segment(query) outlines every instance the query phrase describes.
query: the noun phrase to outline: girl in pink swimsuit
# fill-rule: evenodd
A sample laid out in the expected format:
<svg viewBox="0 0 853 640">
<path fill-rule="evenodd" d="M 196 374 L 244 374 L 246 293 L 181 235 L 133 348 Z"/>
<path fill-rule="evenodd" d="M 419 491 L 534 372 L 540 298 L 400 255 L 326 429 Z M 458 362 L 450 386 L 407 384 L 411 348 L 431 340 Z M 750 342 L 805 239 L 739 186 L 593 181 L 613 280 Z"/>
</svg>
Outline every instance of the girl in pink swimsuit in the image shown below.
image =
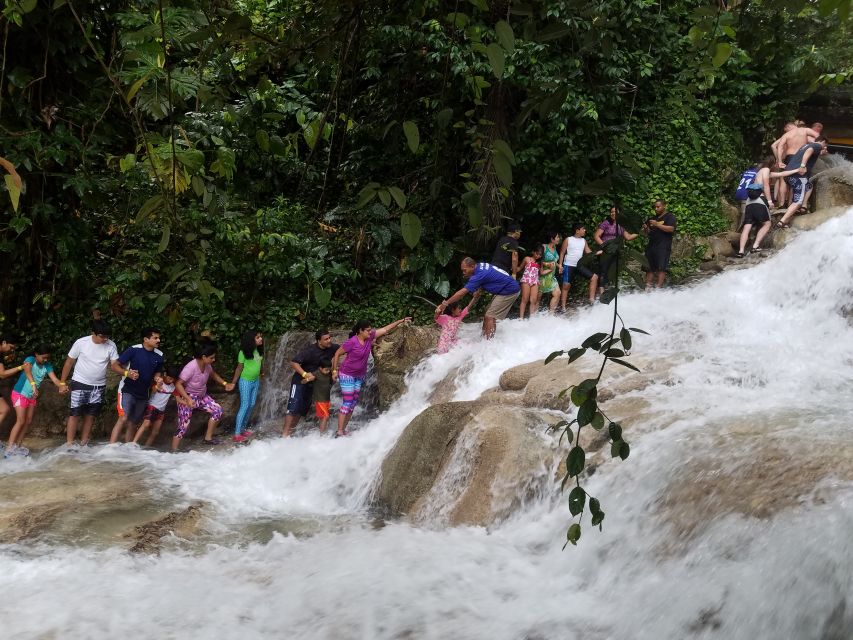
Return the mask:
<svg viewBox="0 0 853 640">
<path fill-rule="evenodd" d="M 435 322 L 441 326 L 442 330 L 439 339 L 438 346 L 436 351 L 441 354 L 446 353 L 457 343 L 457 335 L 459 327 L 462 322 L 467 315 L 471 307 L 479 296 L 478 290 L 467 306 L 463 309 L 459 303 L 454 303 L 450 305 L 445 309 L 445 313 L 440 314 L 436 308 Z"/>
<path fill-rule="evenodd" d="M 539 292 L 539 277 L 541 266 L 542 251 L 542 246 L 537 246 L 530 254 L 524 258 L 521 266 L 523 273 L 521 280 L 521 296 L 520 311 L 519 318 L 524 319 L 525 310 L 529 304 L 528 318 L 533 309 L 538 308 Z"/>
</svg>

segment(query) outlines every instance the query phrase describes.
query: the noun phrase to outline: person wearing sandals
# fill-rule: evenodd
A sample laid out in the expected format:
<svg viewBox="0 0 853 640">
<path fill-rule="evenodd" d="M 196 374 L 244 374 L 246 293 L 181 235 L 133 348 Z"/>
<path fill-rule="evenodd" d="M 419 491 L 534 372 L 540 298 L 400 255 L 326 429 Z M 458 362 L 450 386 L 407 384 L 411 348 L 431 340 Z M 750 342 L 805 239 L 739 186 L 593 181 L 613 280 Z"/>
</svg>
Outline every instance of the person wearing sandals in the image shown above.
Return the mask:
<svg viewBox="0 0 853 640">
<path fill-rule="evenodd" d="M 760 225 L 751 252 L 758 252 L 762 251 L 760 246 L 763 239 L 771 229 L 771 222 L 769 205 L 762 196 L 764 189 L 764 185 L 759 183 L 750 183 L 746 189 L 747 197 L 744 216 L 744 223 L 740 238 L 739 250 L 735 257 L 742 258 L 745 254 L 745 248 L 753 225 Z"/>
<path fill-rule="evenodd" d="M 359 399 L 360 393 L 367 372 L 368 362 L 374 340 L 392 331 L 402 324 L 411 321 L 411 316 L 396 321 L 379 329 L 374 330 L 368 320 L 359 320 L 354 326 L 349 338 L 336 351 L 332 359 L 332 380 L 340 383 L 342 402 L 338 415 L 338 427 L 335 437 L 347 435 L 346 428 Z M 342 366 L 338 366 L 340 359 L 345 356 Z"/>
<path fill-rule="evenodd" d="M 788 228 L 790 219 L 794 216 L 806 200 L 807 191 L 811 189 L 810 177 L 815 164 L 820 156 L 827 152 L 827 139 L 820 135 L 815 141 L 802 146 L 786 165 L 783 174 L 787 175 L 785 179 L 792 192 L 791 204 L 783 216 L 777 223 L 776 228 Z"/>
<path fill-rule="evenodd" d="M 240 407 L 236 418 L 234 442 L 244 442 L 255 434 L 250 430 L 244 430 L 255 406 L 260 387 L 260 379 L 262 375 L 262 370 L 264 347 L 263 335 L 260 331 L 251 330 L 243 334 L 240 349 L 238 353 L 238 363 L 232 379 L 232 385 L 237 385 L 240 397 Z"/>
<path fill-rule="evenodd" d="M 178 405 L 178 429 L 172 440 L 172 451 L 176 451 L 189 426 L 193 411 L 199 409 L 210 414 L 203 443 L 209 445 L 218 445 L 222 442 L 214 437 L 214 432 L 222 416 L 222 407 L 207 393 L 207 383 L 210 378 L 222 385 L 227 392 L 232 391 L 235 385 L 227 382 L 215 372 L 211 364 L 216 360 L 217 348 L 216 344 L 210 341 L 205 341 L 198 344 L 194 353 L 194 359 L 184 366 L 176 383 L 176 392 L 180 401 Z"/>
<path fill-rule="evenodd" d="M 663 286 L 669 267 L 673 238 L 677 224 L 675 216 L 668 212 L 666 202 L 661 199 L 657 199 L 654 204 L 655 215 L 646 221 L 645 228 L 648 233 L 648 243 L 645 253 L 649 266 L 646 276 L 646 291 L 650 291 L 653 285 L 659 289 Z"/>
<path fill-rule="evenodd" d="M 539 298 L 547 298 L 547 293 L 551 296 L 548 302 L 549 313 L 554 313 L 560 300 L 560 287 L 557 276 L 559 253 L 557 246 L 561 239 L 560 234 L 552 231 L 547 233 L 546 238 L 547 243 L 543 246 L 543 250 L 541 262 L 541 267 L 539 275 Z"/>
</svg>

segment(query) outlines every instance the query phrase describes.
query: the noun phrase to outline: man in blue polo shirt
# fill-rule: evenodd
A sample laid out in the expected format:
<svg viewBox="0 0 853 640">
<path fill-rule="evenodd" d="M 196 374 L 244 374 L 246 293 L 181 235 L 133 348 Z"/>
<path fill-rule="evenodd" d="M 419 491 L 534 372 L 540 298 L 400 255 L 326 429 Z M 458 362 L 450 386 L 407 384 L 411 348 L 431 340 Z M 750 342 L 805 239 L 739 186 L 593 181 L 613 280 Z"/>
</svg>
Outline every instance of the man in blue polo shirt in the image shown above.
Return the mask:
<svg viewBox="0 0 853 640">
<path fill-rule="evenodd" d="M 439 305 L 439 312 L 443 312 L 447 306 L 462 299 L 466 294 L 471 293 L 477 296 L 481 290 L 491 293 L 494 297 L 485 312 L 482 331 L 484 337 L 489 340 L 494 336 L 497 320 L 505 319 L 520 292 L 520 287 L 517 281 L 508 273 L 502 269 L 487 263 L 478 263 L 470 257 L 465 257 L 461 263 L 461 269 L 464 277 L 468 280 L 465 286 Z"/>
<path fill-rule="evenodd" d="M 117 401 L 118 419 L 112 431 L 110 442 L 115 443 L 119 441 L 123 432 L 127 427 L 125 442 L 131 442 L 142 419 L 149 400 L 149 392 L 153 383 L 160 377 L 164 363 L 163 353 L 158 349 L 160 342 L 160 330 L 153 328 L 145 328 L 142 333 L 143 338 L 142 343 L 127 348 L 119 357 L 112 369 L 123 376 L 118 388 Z"/>
</svg>

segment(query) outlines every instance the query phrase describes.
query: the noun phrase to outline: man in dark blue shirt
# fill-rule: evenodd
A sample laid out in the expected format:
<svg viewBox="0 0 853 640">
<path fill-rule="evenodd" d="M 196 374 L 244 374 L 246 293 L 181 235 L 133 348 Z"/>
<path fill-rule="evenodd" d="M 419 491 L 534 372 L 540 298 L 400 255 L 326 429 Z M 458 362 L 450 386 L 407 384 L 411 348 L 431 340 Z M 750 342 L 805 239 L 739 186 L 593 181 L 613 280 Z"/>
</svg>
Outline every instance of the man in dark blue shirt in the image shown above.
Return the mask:
<svg viewBox="0 0 853 640">
<path fill-rule="evenodd" d="M 807 200 L 807 193 L 811 188 L 810 178 L 815 164 L 820 156 L 827 152 L 827 139 L 821 135 L 815 142 L 805 144 L 790 158 L 785 167 L 785 172 L 800 169 L 800 173 L 788 176 L 784 179 L 792 191 L 792 197 L 791 204 L 777 224 L 777 228 L 787 228 L 790 220 Z"/>
<path fill-rule="evenodd" d="M 163 354 L 158 348 L 160 341 L 160 331 L 153 328 L 145 328 L 143 332 L 143 342 L 128 348 L 119 356 L 116 367 L 123 377 L 118 388 L 117 405 L 118 419 L 112 431 L 110 442 L 115 443 L 120 439 L 122 432 L 127 424 L 126 442 L 131 442 L 137 428 L 141 422 L 148 403 L 150 388 L 163 370 L 164 360 Z"/>
<path fill-rule="evenodd" d="M 470 257 L 465 257 L 461 263 L 461 269 L 464 277 L 468 279 L 467 284 L 438 306 L 439 313 L 443 312 L 447 306 L 462 299 L 466 294 L 472 293 L 476 298 L 482 290 L 495 295 L 485 312 L 482 331 L 484 337 L 489 340 L 494 336 L 497 320 L 501 320 L 506 318 L 513 304 L 520 294 L 520 287 L 517 281 L 508 273 L 504 270 L 487 263 L 478 263 Z"/>
</svg>

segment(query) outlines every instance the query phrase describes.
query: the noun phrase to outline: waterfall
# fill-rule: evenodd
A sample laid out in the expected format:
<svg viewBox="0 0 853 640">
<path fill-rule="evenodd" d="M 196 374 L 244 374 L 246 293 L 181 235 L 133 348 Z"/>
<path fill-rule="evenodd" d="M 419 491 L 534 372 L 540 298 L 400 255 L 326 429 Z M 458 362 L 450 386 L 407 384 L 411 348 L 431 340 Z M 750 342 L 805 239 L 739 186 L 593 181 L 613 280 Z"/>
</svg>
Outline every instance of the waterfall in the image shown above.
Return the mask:
<svg viewBox="0 0 853 640">
<path fill-rule="evenodd" d="M 602 404 L 622 423 L 633 450 L 627 462 L 605 460 L 584 484 L 608 513 L 600 533 L 585 520 L 580 546 L 561 551 L 570 514 L 556 482 L 493 527 L 444 527 L 440 525 L 473 450 L 469 439 L 459 438 L 427 509 L 439 522 L 420 527 L 404 519 L 378 522 L 367 500 L 389 450 L 451 372 L 457 370 L 452 400 L 472 400 L 498 385 L 501 372 L 571 346 L 608 326 L 612 308 L 599 304 L 568 318 L 548 317 L 500 322 L 494 341 L 480 341 L 476 325 L 463 325 L 459 347 L 444 355 L 430 355 L 409 374 L 407 392 L 384 413 L 362 416 L 360 427 L 349 439 L 330 439 L 310 430 L 293 439 L 267 438 L 224 452 L 160 453 L 105 446 L 75 458 L 51 454 L 0 466 L 0 483 L 25 491 L 71 481 L 74 473 L 94 472 L 134 478 L 134 491 L 168 498 L 178 505 L 200 500 L 206 513 L 198 538 L 171 537 L 159 556 L 132 556 L 119 534 L 98 539 L 47 539 L 0 544 L 0 588 L 4 638 L 60 637 L 70 640 L 114 636 L 380 639 L 710 639 L 853 638 L 853 408 L 853 331 L 848 318 L 853 293 L 853 214 L 852 210 L 813 231 L 795 234 L 785 248 L 751 268 L 727 271 L 689 287 L 620 296 L 619 309 L 627 323 L 652 334 L 636 336 L 632 361 L 641 365 L 645 382 Z M 260 413 L 267 420 L 281 420 L 282 390 L 267 389 Z M 274 356 L 269 376 L 284 382 L 287 359 L 294 351 L 286 340 Z M 21 498 L 0 487 L 0 507 L 8 508 Z M 92 607 L 92 593 L 110 593 L 110 605 Z M 575 367 L 566 366 L 566 385 L 577 382 Z"/>
</svg>

